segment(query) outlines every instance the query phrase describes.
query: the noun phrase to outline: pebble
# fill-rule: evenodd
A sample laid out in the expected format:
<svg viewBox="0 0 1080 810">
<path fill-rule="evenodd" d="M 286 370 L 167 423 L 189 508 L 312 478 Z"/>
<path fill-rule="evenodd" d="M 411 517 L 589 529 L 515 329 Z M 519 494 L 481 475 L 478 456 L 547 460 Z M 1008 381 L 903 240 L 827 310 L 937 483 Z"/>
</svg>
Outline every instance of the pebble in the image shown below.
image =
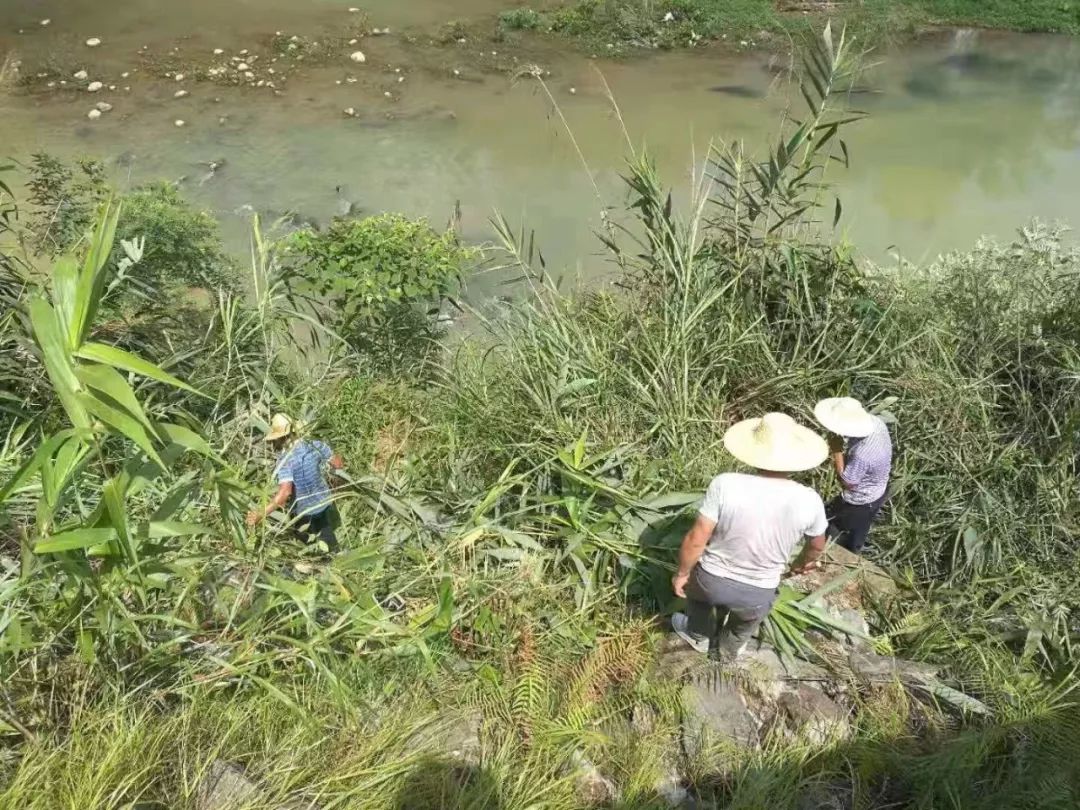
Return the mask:
<svg viewBox="0 0 1080 810">
<path fill-rule="evenodd" d="M 405 81 L 405 77 L 403 76 L 399 76 L 397 80 L 399 84 Z"/>
<path fill-rule="evenodd" d="M 355 51 L 350 55 L 350 59 L 354 62 L 359 63 L 366 63 L 366 58 L 365 54 L 361 51 Z"/>
<path fill-rule="evenodd" d="M 111 91 L 115 91 L 116 89 L 116 85 L 109 85 L 108 88 Z"/>
<path fill-rule="evenodd" d="M 214 55 L 220 55 L 224 54 L 224 50 L 220 48 L 216 48 L 212 51 Z"/>
<path fill-rule="evenodd" d="M 248 55 L 249 51 L 248 49 L 243 49 L 239 52 L 241 56 L 245 56 Z"/>
<path fill-rule="evenodd" d="M 335 84 L 337 85 L 341 85 L 342 83 L 342 81 L 340 80 L 335 80 Z"/>
<path fill-rule="evenodd" d="M 227 123 L 228 119 L 226 116 L 220 116 L 218 120 L 220 125 L 223 125 Z"/>
<path fill-rule="evenodd" d="M 250 70 L 250 66 L 246 63 L 242 62 L 237 65 L 237 71 L 246 71 Z"/>
<path fill-rule="evenodd" d="M 185 121 L 181 119 L 177 119 L 174 123 L 175 126 L 179 128 L 185 126 L 186 122 Z"/>
<path fill-rule="evenodd" d="M 50 25 L 51 21 L 51 19 L 43 19 L 39 22 L 41 26 L 46 26 Z"/>
<path fill-rule="evenodd" d="M 261 87 L 265 86 L 265 82 L 264 80 L 260 80 L 256 83 L 256 87 Z"/>
<path fill-rule="evenodd" d="M 51 81 L 47 83 L 47 87 L 49 88 L 53 88 L 57 85 L 55 81 Z"/>
<path fill-rule="evenodd" d="M 101 43 L 101 38 L 93 37 L 86 40 L 86 46 L 91 47 L 98 47 Z"/>
<path fill-rule="evenodd" d="M 389 98 L 387 99 L 392 98 L 392 93 L 389 91 L 384 91 L 384 97 Z"/>
<path fill-rule="evenodd" d="M 453 75 L 456 77 L 461 75 L 459 69 L 453 69 Z"/>
<path fill-rule="evenodd" d="M 349 40 L 348 44 L 351 45 L 355 45 L 357 44 L 359 40 L 355 38 Z"/>
<path fill-rule="evenodd" d="M 97 110 L 103 113 L 109 112 L 113 109 L 113 105 L 107 102 L 99 102 L 94 106 Z"/>
<path fill-rule="evenodd" d="M 92 120 L 99 119 L 102 115 L 102 111 L 95 109 L 93 109 L 88 112 L 87 117 Z"/>
<path fill-rule="evenodd" d="M 255 74 L 252 71 L 248 71 L 244 73 L 245 78 L 249 80 L 253 80 L 255 78 Z"/>
<path fill-rule="evenodd" d="M 346 82 L 350 84 L 358 83 L 358 79 L 354 77 L 346 77 Z"/>
<path fill-rule="evenodd" d="M 88 74 L 86 70 L 80 70 L 74 74 L 73 73 L 73 77 L 77 80 L 85 80 L 88 78 Z"/>
<path fill-rule="evenodd" d="M 128 78 L 130 74 L 129 72 L 124 72 L 121 74 L 121 78 Z"/>
<path fill-rule="evenodd" d="M 275 74 L 275 69 L 273 68 L 269 68 L 267 72 L 272 75 Z"/>
<path fill-rule="evenodd" d="M 570 88 L 569 89 L 569 93 L 572 95 L 576 94 L 576 88 L 572 87 Z"/>
<path fill-rule="evenodd" d="M 350 107 L 343 110 L 344 115 L 351 117 L 355 116 L 356 112 L 354 107 Z"/>
<path fill-rule="evenodd" d="M 189 92 L 186 90 L 179 90 L 174 93 L 174 98 L 180 99 L 189 96 Z"/>
<path fill-rule="evenodd" d="M 185 78 L 185 74 L 181 73 L 177 73 L 174 78 L 177 82 L 183 81 Z"/>
<path fill-rule="evenodd" d="M 347 10 L 351 13 L 359 13 L 360 9 L 356 7 L 351 7 Z"/>
<path fill-rule="evenodd" d="M 124 92 L 130 92 L 131 88 L 130 86 L 126 86 L 123 88 Z"/>
<path fill-rule="evenodd" d="M 87 89 L 88 92 L 96 92 L 100 91 L 103 87 L 103 83 L 99 81 L 95 81 L 88 84 Z"/>
</svg>

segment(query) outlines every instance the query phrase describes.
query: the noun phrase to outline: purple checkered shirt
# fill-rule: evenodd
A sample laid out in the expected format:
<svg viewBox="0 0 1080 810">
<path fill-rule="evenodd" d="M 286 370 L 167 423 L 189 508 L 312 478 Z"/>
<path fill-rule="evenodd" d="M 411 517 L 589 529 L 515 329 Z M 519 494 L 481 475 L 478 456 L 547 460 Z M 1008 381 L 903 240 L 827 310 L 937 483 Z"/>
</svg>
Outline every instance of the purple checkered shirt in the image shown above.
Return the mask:
<svg viewBox="0 0 1080 810">
<path fill-rule="evenodd" d="M 849 440 L 845 458 L 844 471 L 842 477 L 846 487 L 842 496 L 844 501 L 853 505 L 864 505 L 874 503 L 885 494 L 891 470 L 892 452 L 892 445 L 887 426 L 883 420 L 874 416 L 875 426 L 871 434 L 863 438 Z"/>
</svg>

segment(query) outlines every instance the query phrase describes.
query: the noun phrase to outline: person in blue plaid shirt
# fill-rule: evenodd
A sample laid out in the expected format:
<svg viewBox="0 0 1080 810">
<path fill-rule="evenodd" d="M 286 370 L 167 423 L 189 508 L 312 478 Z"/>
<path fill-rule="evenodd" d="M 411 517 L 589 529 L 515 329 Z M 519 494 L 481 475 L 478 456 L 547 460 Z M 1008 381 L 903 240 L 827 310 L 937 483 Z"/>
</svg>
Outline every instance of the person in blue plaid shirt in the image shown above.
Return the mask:
<svg viewBox="0 0 1080 810">
<path fill-rule="evenodd" d="M 294 530 L 308 542 L 319 540 L 325 543 L 329 550 L 336 551 L 338 547 L 334 526 L 336 516 L 331 491 L 324 474 L 328 467 L 331 472 L 343 468 L 343 461 L 325 442 L 297 437 L 293 421 L 283 414 L 273 416 L 270 431 L 265 438 L 279 454 L 274 474 L 279 489 L 264 509 L 251 511 L 247 517 L 247 525 L 254 526 L 278 509 L 287 507 L 294 521 Z"/>
<path fill-rule="evenodd" d="M 887 425 L 881 418 L 866 411 L 857 400 L 850 398 L 832 398 L 820 401 L 815 407 L 815 417 L 830 433 L 830 451 L 834 469 L 842 489 L 841 494 L 828 505 L 829 536 L 841 546 L 855 553 L 861 553 L 866 543 L 871 526 L 887 499 L 892 462 L 892 442 Z"/>
</svg>

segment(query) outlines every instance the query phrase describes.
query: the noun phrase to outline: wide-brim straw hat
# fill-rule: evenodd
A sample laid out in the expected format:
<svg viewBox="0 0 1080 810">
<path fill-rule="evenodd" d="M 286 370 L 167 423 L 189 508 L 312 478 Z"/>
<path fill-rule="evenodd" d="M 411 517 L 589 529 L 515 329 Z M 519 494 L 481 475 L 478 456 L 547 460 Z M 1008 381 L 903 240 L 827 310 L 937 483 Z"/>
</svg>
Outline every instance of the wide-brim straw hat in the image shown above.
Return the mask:
<svg viewBox="0 0 1080 810">
<path fill-rule="evenodd" d="M 293 422 L 286 414 L 279 413 L 274 415 L 271 421 L 270 429 L 264 438 L 265 441 L 272 441 L 289 436 L 293 430 Z"/>
<path fill-rule="evenodd" d="M 815 416 L 826 429 L 840 436 L 852 438 L 863 438 L 870 435 L 875 430 L 875 421 L 858 400 L 847 397 L 826 398 L 817 403 L 814 409 Z"/>
<path fill-rule="evenodd" d="M 828 456 L 828 443 L 814 431 L 799 424 L 788 415 L 780 413 L 769 413 L 762 417 L 745 420 L 733 425 L 724 435 L 723 442 L 728 451 L 738 460 L 757 469 L 774 472 L 797 472 L 812 469 L 820 465 Z"/>
</svg>

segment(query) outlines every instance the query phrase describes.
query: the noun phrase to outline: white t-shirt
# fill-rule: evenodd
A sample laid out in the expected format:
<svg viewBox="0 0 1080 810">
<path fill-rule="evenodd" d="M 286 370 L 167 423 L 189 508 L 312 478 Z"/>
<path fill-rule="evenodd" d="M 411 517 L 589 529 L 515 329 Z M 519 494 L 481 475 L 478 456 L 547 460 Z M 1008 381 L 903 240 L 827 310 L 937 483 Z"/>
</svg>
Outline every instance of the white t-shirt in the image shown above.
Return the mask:
<svg viewBox="0 0 1080 810">
<path fill-rule="evenodd" d="M 824 534 L 827 526 L 824 504 L 815 491 L 792 480 L 739 473 L 727 473 L 717 477 L 711 482 L 699 511 L 704 516 L 717 524 L 699 563 L 707 573 L 762 588 L 777 588 L 795 545 L 804 537 L 814 537 Z"/>
</svg>

